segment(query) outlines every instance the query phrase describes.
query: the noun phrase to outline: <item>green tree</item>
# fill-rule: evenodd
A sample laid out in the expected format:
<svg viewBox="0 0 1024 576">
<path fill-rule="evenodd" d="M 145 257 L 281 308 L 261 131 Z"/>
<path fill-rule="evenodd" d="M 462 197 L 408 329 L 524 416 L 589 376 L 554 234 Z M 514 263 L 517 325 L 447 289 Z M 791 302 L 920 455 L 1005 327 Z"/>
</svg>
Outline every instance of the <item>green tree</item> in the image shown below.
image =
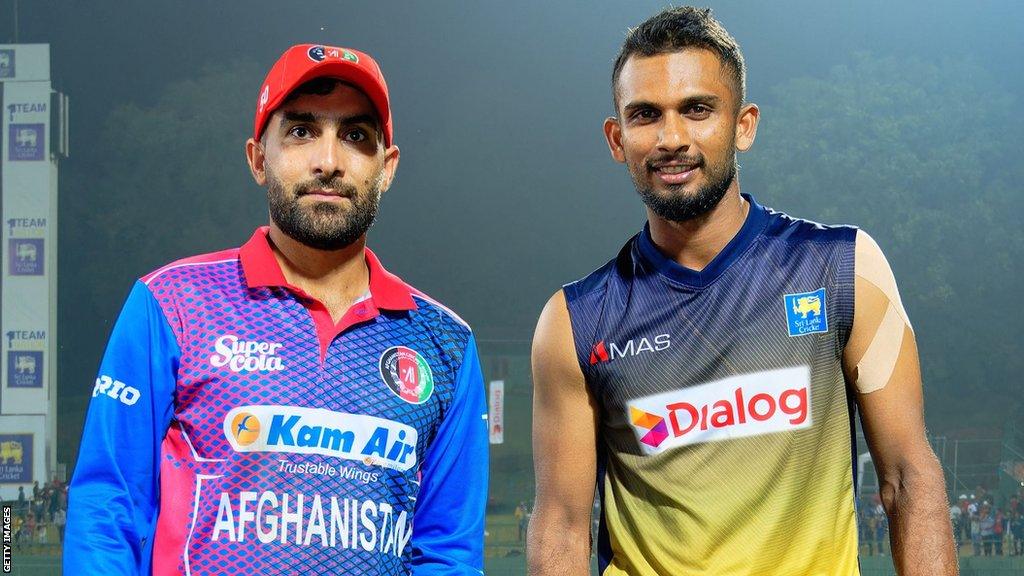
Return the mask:
<svg viewBox="0 0 1024 576">
<path fill-rule="evenodd" d="M 876 238 L 890 260 L 916 332 L 921 352 L 929 425 L 936 432 L 967 425 L 1000 424 L 1020 396 L 1022 317 L 1017 299 L 1020 281 L 1019 262 L 1023 254 L 1017 212 L 1024 172 L 1016 157 L 1024 144 L 1015 100 L 985 68 L 966 59 L 936 63 L 857 55 L 849 66 L 834 67 L 826 77 L 792 79 L 775 87 L 763 108 L 756 149 L 743 159 L 744 187 L 781 210 L 831 223 L 855 223 Z"/>
<path fill-rule="evenodd" d="M 203 70 L 192 79 L 170 83 L 153 102 L 114 105 L 105 122 L 105 128 L 97 137 L 79 136 L 76 145 L 93 148 L 81 155 L 99 159 L 92 165 L 78 165 L 64 173 L 61 184 L 62 251 L 74 257 L 61 259 L 62 326 L 62 384 L 60 444 L 62 461 L 70 461 L 77 452 L 79 438 L 91 384 L 110 325 L 134 280 L 162 265 L 182 257 L 242 244 L 257 223 L 267 222 L 263 191 L 253 183 L 246 167 L 243 144 L 251 132 L 253 113 L 263 73 L 254 63 L 228 61 Z"/>
</svg>

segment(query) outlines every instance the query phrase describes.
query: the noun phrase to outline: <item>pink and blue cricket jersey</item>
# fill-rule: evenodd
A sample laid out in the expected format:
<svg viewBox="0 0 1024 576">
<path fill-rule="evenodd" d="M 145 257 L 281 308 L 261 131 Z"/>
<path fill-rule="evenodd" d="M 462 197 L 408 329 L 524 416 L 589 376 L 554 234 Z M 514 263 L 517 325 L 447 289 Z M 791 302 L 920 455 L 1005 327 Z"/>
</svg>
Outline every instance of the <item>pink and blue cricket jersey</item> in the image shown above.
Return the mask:
<svg viewBox="0 0 1024 576">
<path fill-rule="evenodd" d="M 386 271 L 369 249 L 364 253 L 369 270 L 369 294 L 335 323 L 323 305 L 286 281 L 268 241 L 266 228 L 260 228 L 243 247 L 179 261 L 149 274 L 135 284 L 112 332 L 93 392 L 71 488 L 63 567 L 68 574 L 478 574 L 482 568 L 483 529 L 488 477 L 486 410 L 481 370 L 473 334 L 458 316 Z"/>
</svg>

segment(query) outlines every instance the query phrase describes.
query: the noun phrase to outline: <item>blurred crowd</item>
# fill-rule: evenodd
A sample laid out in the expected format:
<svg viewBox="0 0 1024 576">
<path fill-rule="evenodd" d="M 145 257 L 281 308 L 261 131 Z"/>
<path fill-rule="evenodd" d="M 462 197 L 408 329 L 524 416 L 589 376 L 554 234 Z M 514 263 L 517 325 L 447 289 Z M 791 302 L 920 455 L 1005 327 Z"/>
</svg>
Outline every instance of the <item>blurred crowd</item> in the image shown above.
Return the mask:
<svg viewBox="0 0 1024 576">
<path fill-rule="evenodd" d="M 33 483 L 31 495 L 25 493 L 24 487 L 19 487 L 18 499 L 12 503 L 12 523 L 13 545 L 16 550 L 31 549 L 38 547 L 58 549 L 63 541 L 67 515 L 67 484 L 55 479 L 40 487 L 38 480 Z"/>
<path fill-rule="evenodd" d="M 956 501 L 952 502 L 949 513 L 959 554 L 963 556 L 1024 556 L 1024 489 L 1007 499 L 1004 505 L 997 505 L 995 497 L 982 487 L 978 487 L 974 492 L 960 494 Z M 859 534 L 862 554 L 873 555 L 887 555 L 889 542 L 887 519 L 879 495 L 863 498 L 858 509 Z"/>
<path fill-rule="evenodd" d="M 1001 506 L 996 504 L 996 499 L 983 488 L 979 487 L 974 493 L 961 493 L 956 501 L 950 507 L 950 518 L 953 525 L 955 538 L 962 554 L 972 554 L 976 556 L 1019 556 L 1024 554 L 1024 489 L 1012 496 Z"/>
</svg>

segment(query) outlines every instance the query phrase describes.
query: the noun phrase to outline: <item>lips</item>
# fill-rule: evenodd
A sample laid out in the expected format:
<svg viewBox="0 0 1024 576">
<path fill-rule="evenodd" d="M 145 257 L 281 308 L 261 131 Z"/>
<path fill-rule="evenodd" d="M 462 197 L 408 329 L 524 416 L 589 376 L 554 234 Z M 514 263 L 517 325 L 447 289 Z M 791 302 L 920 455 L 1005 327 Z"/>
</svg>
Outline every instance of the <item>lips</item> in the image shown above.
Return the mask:
<svg viewBox="0 0 1024 576">
<path fill-rule="evenodd" d="M 651 169 L 657 178 L 666 184 L 674 185 L 687 183 L 694 178 L 700 165 L 698 164 L 673 163 L 661 163 L 652 165 Z"/>
<path fill-rule="evenodd" d="M 338 190 L 331 188 L 321 188 L 317 189 L 302 190 L 298 194 L 299 197 L 308 196 L 323 199 L 332 199 L 351 198 L 352 194 L 347 190 L 344 189 Z"/>
</svg>

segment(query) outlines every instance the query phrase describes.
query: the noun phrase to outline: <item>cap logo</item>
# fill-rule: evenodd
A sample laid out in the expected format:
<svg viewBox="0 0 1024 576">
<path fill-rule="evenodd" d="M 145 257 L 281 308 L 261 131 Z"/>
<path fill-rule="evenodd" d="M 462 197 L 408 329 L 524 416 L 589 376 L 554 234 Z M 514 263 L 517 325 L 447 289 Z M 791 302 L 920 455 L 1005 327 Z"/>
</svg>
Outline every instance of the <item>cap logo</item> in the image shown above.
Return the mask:
<svg viewBox="0 0 1024 576">
<path fill-rule="evenodd" d="M 346 60 L 350 61 L 354 63 L 358 63 L 359 61 L 358 57 L 353 53 L 347 50 L 343 50 L 342 57 Z"/>
<path fill-rule="evenodd" d="M 260 95 L 259 102 L 259 113 L 262 114 L 267 103 L 269 98 L 269 85 L 265 85 Z"/>
<path fill-rule="evenodd" d="M 324 46 L 318 45 L 310 48 L 307 53 L 308 57 L 312 60 L 316 62 L 320 62 L 324 60 L 326 56 Z"/>
</svg>

